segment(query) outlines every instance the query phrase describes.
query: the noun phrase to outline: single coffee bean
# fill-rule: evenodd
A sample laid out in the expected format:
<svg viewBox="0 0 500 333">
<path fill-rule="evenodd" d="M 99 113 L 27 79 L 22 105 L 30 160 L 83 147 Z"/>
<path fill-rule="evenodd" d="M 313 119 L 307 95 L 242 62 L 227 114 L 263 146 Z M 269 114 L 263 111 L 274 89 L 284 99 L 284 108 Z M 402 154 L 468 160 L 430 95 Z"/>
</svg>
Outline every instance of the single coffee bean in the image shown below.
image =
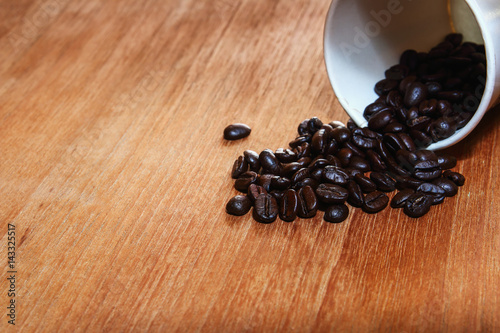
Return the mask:
<svg viewBox="0 0 500 333">
<path fill-rule="evenodd" d="M 415 193 L 416 192 L 412 189 L 404 189 L 406 190 L 399 191 L 392 199 L 390 205 L 393 208 L 403 208 L 405 205 L 407 199 Z"/>
<path fill-rule="evenodd" d="M 431 181 L 441 176 L 442 171 L 437 161 L 428 160 L 430 161 L 420 161 L 415 164 L 413 175 L 417 179 L 425 181 Z"/>
<path fill-rule="evenodd" d="M 378 191 L 374 191 L 374 192 L 369 193 L 365 196 L 364 201 L 362 208 L 365 212 L 372 214 L 379 212 L 385 208 L 386 208 L 389 202 L 389 200 L 388 196 L 384 193 Z"/>
<path fill-rule="evenodd" d="M 291 180 L 285 177 L 275 176 L 274 175 L 271 179 L 271 188 L 278 190 L 283 190 L 288 189 L 291 185 Z"/>
<path fill-rule="evenodd" d="M 362 149 L 371 149 L 376 148 L 378 135 L 374 132 L 371 130 L 367 128 L 358 128 L 360 129 L 355 129 L 352 133 L 352 140 L 354 144 L 358 147 Z"/>
<path fill-rule="evenodd" d="M 271 223 L 275 221 L 278 215 L 278 206 L 276 200 L 272 195 L 268 194 L 260 194 L 255 200 L 253 212 L 253 216 L 256 221 L 262 223 L 267 223 L 265 224 Z"/>
<path fill-rule="evenodd" d="M 424 181 L 419 180 L 412 177 L 403 177 L 395 175 L 394 177 L 396 180 L 396 187 L 398 190 L 411 189 L 416 190 L 420 185 L 424 183 Z"/>
<path fill-rule="evenodd" d="M 347 141 L 349 142 L 345 142 L 343 145 L 344 148 L 348 148 L 352 150 L 353 154 L 353 156 L 358 156 L 362 158 L 366 158 L 366 154 L 358 147 L 351 141 Z"/>
<path fill-rule="evenodd" d="M 391 107 L 398 108 L 403 107 L 403 97 L 399 91 L 397 90 L 393 90 L 389 92 L 386 98 L 386 104 Z"/>
<path fill-rule="evenodd" d="M 396 181 L 387 175 L 383 173 L 379 172 L 372 172 L 370 175 L 370 179 L 375 183 L 378 190 L 386 192 L 391 192 L 395 190 L 396 188 Z"/>
<path fill-rule="evenodd" d="M 284 193 L 279 205 L 279 215 L 280 219 L 286 222 L 290 222 L 294 221 L 297 216 L 297 210 L 298 204 L 297 195 L 296 191 L 292 189 L 287 189 Z"/>
<path fill-rule="evenodd" d="M 271 184 L 272 178 L 275 176 L 272 174 L 263 174 L 258 176 L 257 184 L 261 186 L 267 191 L 271 191 Z"/>
<path fill-rule="evenodd" d="M 386 145 L 392 152 L 396 152 L 400 150 L 405 150 L 406 148 L 405 144 L 397 134 L 392 133 L 388 133 L 383 135 L 383 141 Z"/>
<path fill-rule="evenodd" d="M 405 203 L 404 210 L 405 214 L 413 218 L 421 217 L 428 213 L 431 207 L 433 201 L 431 197 L 421 192 L 418 192 L 408 197 Z"/>
<path fill-rule="evenodd" d="M 330 122 L 329 125 L 333 128 L 342 127 L 346 127 L 346 125 L 340 121 L 335 120 L 335 121 Z"/>
<path fill-rule="evenodd" d="M 456 124 L 449 120 L 442 117 L 434 121 L 430 125 L 429 134 L 435 142 L 446 139 L 453 135 L 456 131 Z"/>
<path fill-rule="evenodd" d="M 267 194 L 267 190 L 263 187 L 259 185 L 254 184 L 250 184 L 248 188 L 248 192 L 247 194 L 249 199 L 253 202 L 255 202 L 255 199 L 261 194 Z"/>
<path fill-rule="evenodd" d="M 329 161 L 330 165 L 340 167 L 342 166 L 342 164 L 340 160 L 337 156 L 329 155 L 327 155 L 326 158 Z"/>
<path fill-rule="evenodd" d="M 305 168 L 309 166 L 312 161 L 310 157 L 302 157 L 297 161 L 298 165 L 300 165 L 301 168 Z"/>
<path fill-rule="evenodd" d="M 224 130 L 224 139 L 229 140 L 236 140 L 244 138 L 250 135 L 251 129 L 248 125 L 239 123 L 235 123 L 226 127 Z"/>
<path fill-rule="evenodd" d="M 463 40 L 463 35 L 458 33 L 451 33 L 445 37 L 445 41 L 447 41 L 451 43 L 455 47 L 457 47 L 461 45 Z"/>
<path fill-rule="evenodd" d="M 325 129 L 320 129 L 313 135 L 312 139 L 311 144 L 313 151 L 314 151 L 321 154 L 325 152 L 325 149 L 328 142 L 328 134 L 327 134 Z"/>
<path fill-rule="evenodd" d="M 258 172 L 260 169 L 259 153 L 258 155 L 255 151 L 249 150 L 245 150 L 243 154 L 244 154 L 244 157 L 250 168 L 250 171 Z"/>
<path fill-rule="evenodd" d="M 455 167 L 457 164 L 457 160 L 455 157 L 448 154 L 440 153 L 442 154 L 438 154 L 438 162 L 440 166 L 443 170 L 451 169 Z"/>
<path fill-rule="evenodd" d="M 263 169 L 270 173 L 271 174 L 278 175 L 282 172 L 282 168 L 281 164 L 275 156 L 273 151 L 269 149 L 265 149 L 260 153 L 259 158 L 260 163 Z"/>
<path fill-rule="evenodd" d="M 320 119 L 316 117 L 311 117 L 308 122 L 308 126 L 309 132 L 313 134 L 320 129 L 323 124 L 321 120 Z"/>
<path fill-rule="evenodd" d="M 304 135 L 309 134 L 308 127 L 308 125 L 309 119 L 306 119 L 300 123 L 298 127 L 297 131 L 300 137 Z"/>
<path fill-rule="evenodd" d="M 320 182 L 310 177 L 308 177 L 298 182 L 293 185 L 293 189 L 297 190 L 305 186 L 309 186 L 315 190 L 320 184 Z"/>
<path fill-rule="evenodd" d="M 300 168 L 291 178 L 292 185 L 293 184 L 295 184 L 301 181 L 306 178 L 310 177 L 310 172 L 308 168 Z"/>
<path fill-rule="evenodd" d="M 349 176 L 344 169 L 338 167 L 332 166 L 326 166 L 324 169 L 323 176 L 323 180 L 329 183 L 336 184 L 341 186 L 345 186 L 349 182 L 350 178 Z"/>
<path fill-rule="evenodd" d="M 288 178 L 290 178 L 292 175 L 303 167 L 302 165 L 296 162 L 292 162 L 287 164 L 282 165 L 282 175 Z"/>
<path fill-rule="evenodd" d="M 305 157 L 309 157 L 311 154 L 312 150 L 309 143 L 307 142 L 304 143 L 300 145 L 301 146 L 296 147 L 294 151 L 297 156 L 298 161 L 299 160 Z"/>
<path fill-rule="evenodd" d="M 376 152 L 373 150 L 367 150 L 366 154 L 372 170 L 375 171 L 383 171 L 387 170 L 387 167 L 381 156 Z"/>
<path fill-rule="evenodd" d="M 339 204 L 343 203 L 347 200 L 349 192 L 344 188 L 338 185 L 332 184 L 328 184 L 324 183 L 326 184 L 321 184 L 317 187 L 316 192 L 317 198 L 321 201 L 327 204 Z"/>
<path fill-rule="evenodd" d="M 447 178 L 442 177 L 433 181 L 433 184 L 438 186 L 444 190 L 444 195 L 447 197 L 451 197 L 455 196 L 458 192 L 458 186 L 451 180 Z"/>
<path fill-rule="evenodd" d="M 380 111 L 384 110 L 388 108 L 386 104 L 384 103 L 372 103 L 366 107 L 363 114 L 366 119 L 370 119 L 371 116 L 376 113 Z"/>
<path fill-rule="evenodd" d="M 331 139 L 327 144 L 325 148 L 325 155 L 332 155 L 336 154 L 339 150 L 340 149 L 340 145 L 335 139 Z"/>
<path fill-rule="evenodd" d="M 288 143 L 291 148 L 296 148 L 300 146 L 305 143 L 309 143 L 311 141 L 311 137 L 313 137 L 309 134 L 305 134 L 307 135 L 300 136 Z"/>
<path fill-rule="evenodd" d="M 371 170 L 371 169 L 370 165 L 368 161 L 358 156 L 353 156 L 349 164 L 349 167 L 357 169 L 363 172 L 367 172 Z"/>
<path fill-rule="evenodd" d="M 462 174 L 448 170 L 447 170 L 443 173 L 443 177 L 444 177 L 451 180 L 452 181 L 458 186 L 463 186 L 465 182 L 465 178 Z"/>
<path fill-rule="evenodd" d="M 327 159 L 322 158 L 323 156 L 319 155 L 316 159 L 312 161 L 308 168 L 312 171 L 312 170 L 321 169 L 328 165 L 332 165 L 331 164 Z"/>
<path fill-rule="evenodd" d="M 406 126 L 401 123 L 396 121 L 393 121 L 390 123 L 382 129 L 382 132 L 385 133 L 400 133 L 406 130 Z"/>
<path fill-rule="evenodd" d="M 354 177 L 358 174 L 365 174 L 361 170 L 349 167 L 344 169 L 348 175 L 349 175 L 350 179 L 354 179 Z"/>
<path fill-rule="evenodd" d="M 419 104 L 419 114 L 422 116 L 427 116 L 432 117 L 438 114 L 439 114 L 438 103 L 439 102 L 435 99 L 429 99 L 431 100 L 426 100 Z"/>
<path fill-rule="evenodd" d="M 424 183 L 417 188 L 417 192 L 420 192 L 426 194 L 432 198 L 432 204 L 435 205 L 439 204 L 443 202 L 445 197 L 445 191 L 440 186 L 430 183 Z"/>
<path fill-rule="evenodd" d="M 425 131 L 427 127 L 431 124 L 432 120 L 433 119 L 427 116 L 418 116 L 418 117 L 408 120 L 406 124 L 410 130 L 417 130 L 421 131 L 423 130 Z"/>
<path fill-rule="evenodd" d="M 422 131 L 414 130 L 410 130 L 409 133 L 410 137 L 414 140 L 415 145 L 419 148 L 424 148 L 429 146 L 432 142 L 432 138 L 423 132 Z"/>
<path fill-rule="evenodd" d="M 425 84 L 418 82 L 412 82 L 408 87 L 405 93 L 404 99 L 404 103 L 406 107 L 411 107 L 419 105 L 420 103 L 426 99 L 427 99 L 428 93 L 427 87 Z"/>
<path fill-rule="evenodd" d="M 407 77 L 402 80 L 401 81 L 399 85 L 399 91 L 404 95 L 410 85 L 411 84 L 417 80 L 417 77 L 413 75 Z"/>
<path fill-rule="evenodd" d="M 356 207 L 362 207 L 364 203 L 364 198 L 363 193 L 360 187 L 355 181 L 351 180 L 348 184 L 347 187 L 348 193 L 348 197 L 347 201 L 351 206 Z"/>
<path fill-rule="evenodd" d="M 398 136 L 403 143 L 406 150 L 412 152 L 416 151 L 416 146 L 412 138 L 406 133 L 397 133 Z"/>
<path fill-rule="evenodd" d="M 347 130 L 348 128 L 351 132 L 352 131 L 357 128 L 359 128 L 359 126 L 353 121 L 355 120 L 349 119 L 346 124 Z M 378 102 L 382 102 L 380 101 L 375 101 Z"/>
<path fill-rule="evenodd" d="M 249 198 L 245 196 L 241 195 L 238 195 L 230 199 L 226 206 L 226 212 L 229 214 L 237 216 L 242 216 L 246 214 L 251 210 L 252 204 Z"/>
<path fill-rule="evenodd" d="M 337 127 L 332 131 L 331 135 L 334 140 L 340 144 L 344 144 L 343 143 L 348 141 L 351 137 L 351 132 L 348 128 L 344 127 Z"/>
<path fill-rule="evenodd" d="M 275 155 L 279 162 L 284 163 L 289 163 L 297 161 L 297 154 L 291 150 L 289 149 L 280 148 L 276 150 Z"/>
<path fill-rule="evenodd" d="M 391 91 L 397 89 L 399 86 L 399 81 L 396 80 L 384 79 L 376 83 L 375 87 L 375 91 L 377 95 L 381 96 L 385 95 Z"/>
<path fill-rule="evenodd" d="M 310 177 L 319 182 L 321 182 L 323 178 L 323 171 L 325 171 L 321 168 L 317 168 L 319 169 L 315 169 L 311 171 L 310 172 Z"/>
<path fill-rule="evenodd" d="M 310 218 L 315 216 L 317 212 L 318 208 L 318 202 L 314 190 L 309 186 L 304 186 L 298 190 L 297 194 L 298 202 L 297 211 L 297 215 L 302 218 Z"/>
<path fill-rule="evenodd" d="M 237 179 L 236 180 L 234 186 L 236 190 L 241 191 L 239 192 L 247 193 L 248 189 L 248 187 L 252 184 L 256 183 L 258 179 L 258 174 L 252 171 L 248 171 L 244 173 Z"/>
<path fill-rule="evenodd" d="M 324 220 L 331 223 L 340 223 L 346 220 L 349 215 L 349 211 L 348 207 L 344 204 L 336 204 L 334 205 L 328 206 L 328 207 L 325 212 L 324 216 Z"/>
<path fill-rule="evenodd" d="M 382 110 L 382 111 L 377 112 L 371 116 L 368 122 L 368 128 L 374 131 L 378 131 L 381 130 L 389 124 L 393 118 L 393 117 L 392 113 L 386 110 Z"/>
<path fill-rule="evenodd" d="M 363 175 L 363 174 L 359 174 L 354 177 L 354 181 L 359 185 L 361 189 L 364 193 L 368 193 L 373 192 L 377 190 L 377 186 L 375 182 L 374 182 L 369 178 Z"/>
<path fill-rule="evenodd" d="M 243 156 L 239 156 L 237 160 L 234 162 L 232 170 L 231 175 L 233 179 L 237 179 L 240 176 L 245 172 L 248 171 L 248 164 L 246 160 L 245 160 Z"/>
</svg>

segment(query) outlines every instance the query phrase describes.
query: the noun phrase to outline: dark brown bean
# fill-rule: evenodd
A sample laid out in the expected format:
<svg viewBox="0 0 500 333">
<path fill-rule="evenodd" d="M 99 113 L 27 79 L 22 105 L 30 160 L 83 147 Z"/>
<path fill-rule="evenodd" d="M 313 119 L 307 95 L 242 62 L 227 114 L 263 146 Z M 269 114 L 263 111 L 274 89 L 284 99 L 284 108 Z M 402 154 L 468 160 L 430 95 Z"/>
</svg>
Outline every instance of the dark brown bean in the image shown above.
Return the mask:
<svg viewBox="0 0 500 333">
<path fill-rule="evenodd" d="M 416 192 L 412 189 L 404 189 L 406 190 L 399 191 L 392 199 L 390 205 L 393 208 L 402 208 L 405 206 L 406 200 Z"/>
<path fill-rule="evenodd" d="M 324 203 L 329 204 L 339 204 L 343 203 L 347 200 L 349 192 L 344 188 L 338 185 L 332 184 L 320 184 L 316 190 L 316 194 L 318 199 Z"/>
<path fill-rule="evenodd" d="M 444 177 L 451 180 L 452 181 L 458 186 L 463 186 L 465 182 L 465 178 L 462 174 L 448 170 L 447 170 L 443 173 L 443 177 Z"/>
<path fill-rule="evenodd" d="M 259 153 L 258 155 L 255 151 L 249 150 L 245 150 L 243 154 L 244 154 L 244 157 L 250 168 L 250 171 L 258 172 L 260 169 Z"/>
<path fill-rule="evenodd" d="M 298 202 L 297 211 L 297 215 L 302 218 L 310 218 L 315 216 L 317 212 L 318 208 L 318 202 L 314 190 L 309 186 L 305 186 L 299 189 L 297 193 Z"/>
<path fill-rule="evenodd" d="M 226 127 L 224 130 L 224 139 L 229 140 L 236 140 L 244 138 L 250 135 L 251 129 L 248 125 L 239 123 L 235 123 Z"/>
<path fill-rule="evenodd" d="M 250 184 L 248 188 L 248 198 L 253 202 L 255 202 L 256 198 L 261 194 L 267 194 L 267 190 L 263 187 L 259 185 L 254 184 Z"/>
<path fill-rule="evenodd" d="M 278 215 L 278 207 L 276 199 L 272 195 L 268 194 L 260 194 L 255 200 L 253 214 L 254 219 L 258 222 L 267 224 L 275 221 Z"/>
<path fill-rule="evenodd" d="M 236 190 L 241 191 L 239 192 L 247 193 L 249 187 L 251 183 L 252 184 L 256 183 L 258 179 L 258 174 L 252 171 L 248 171 L 244 173 L 237 179 L 236 180 L 234 186 Z"/>
<path fill-rule="evenodd" d="M 249 198 L 245 196 L 241 195 L 238 195 L 230 199 L 226 206 L 226 212 L 229 214 L 237 216 L 242 216 L 246 214 L 251 210 L 252 204 Z"/>
<path fill-rule="evenodd" d="M 379 212 L 385 208 L 386 208 L 389 202 L 389 200 L 388 196 L 384 193 L 377 191 L 375 191 L 367 194 L 364 199 L 364 203 L 362 207 L 363 210 L 368 213 L 373 214 Z"/>
<path fill-rule="evenodd" d="M 324 216 L 324 220 L 331 223 L 340 223 L 346 220 L 349 215 L 349 208 L 344 204 L 336 204 L 328 207 L 325 212 Z"/>
<path fill-rule="evenodd" d="M 405 214 L 413 218 L 421 217 L 428 213 L 431 207 L 433 201 L 431 197 L 421 192 L 417 192 L 409 197 L 405 202 L 404 211 Z"/>
<path fill-rule="evenodd" d="M 279 205 L 279 213 L 280 219 L 286 222 L 290 222 L 294 221 L 297 215 L 297 210 L 298 204 L 297 195 L 296 191 L 292 189 L 287 189 L 284 193 Z"/>
<path fill-rule="evenodd" d="M 248 171 L 248 164 L 246 160 L 245 160 L 243 156 L 239 156 L 237 160 L 234 162 L 231 174 L 232 179 L 236 179 L 240 176 L 245 172 Z"/>
</svg>

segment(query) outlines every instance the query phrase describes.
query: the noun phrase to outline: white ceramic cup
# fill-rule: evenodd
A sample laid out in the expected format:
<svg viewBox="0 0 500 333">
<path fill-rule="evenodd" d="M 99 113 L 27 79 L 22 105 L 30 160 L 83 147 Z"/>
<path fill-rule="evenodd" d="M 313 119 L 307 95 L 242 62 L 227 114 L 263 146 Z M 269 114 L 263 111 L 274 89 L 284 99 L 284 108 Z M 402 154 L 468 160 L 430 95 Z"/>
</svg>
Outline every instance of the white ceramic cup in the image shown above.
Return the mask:
<svg viewBox="0 0 500 333">
<path fill-rule="evenodd" d="M 464 34 L 464 41 L 468 41 L 485 44 L 487 63 L 487 77 L 482 98 L 478 95 L 477 102 L 479 106 L 475 114 L 466 126 L 447 139 L 431 144 L 428 149 L 436 150 L 448 147 L 458 142 L 468 135 L 477 125 L 487 110 L 497 104 L 500 96 L 500 58 L 500 20 L 500 0 L 333 0 L 327 16 L 324 35 L 324 53 L 326 66 L 329 78 L 338 100 L 352 119 L 360 126 L 366 126 L 367 122 L 363 116 L 363 112 L 366 106 L 374 102 L 378 97 L 374 91 L 374 85 L 383 78 L 385 70 L 398 63 L 401 53 L 408 48 L 426 52 L 443 40 L 446 35 L 452 32 L 458 32 Z"/>
</svg>

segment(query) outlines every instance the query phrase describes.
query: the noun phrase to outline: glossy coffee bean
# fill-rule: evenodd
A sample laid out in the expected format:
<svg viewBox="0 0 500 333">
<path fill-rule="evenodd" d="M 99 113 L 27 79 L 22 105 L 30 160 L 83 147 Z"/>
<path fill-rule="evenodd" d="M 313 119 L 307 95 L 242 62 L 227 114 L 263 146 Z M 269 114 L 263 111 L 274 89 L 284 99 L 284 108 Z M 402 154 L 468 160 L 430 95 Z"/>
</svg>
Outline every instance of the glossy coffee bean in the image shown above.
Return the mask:
<svg viewBox="0 0 500 333">
<path fill-rule="evenodd" d="M 413 175 L 417 179 L 425 181 L 431 181 L 441 176 L 442 170 L 439 165 L 437 161 L 420 161 L 415 164 Z"/>
<path fill-rule="evenodd" d="M 317 212 L 318 208 L 318 202 L 314 190 L 309 186 L 305 186 L 299 189 L 297 193 L 298 202 L 297 211 L 297 215 L 302 218 L 310 218 L 315 216 Z"/>
<path fill-rule="evenodd" d="M 412 189 L 404 189 L 406 190 L 399 191 L 392 199 L 390 205 L 393 208 L 403 208 L 405 205 L 407 199 L 415 193 L 416 192 Z"/>
<path fill-rule="evenodd" d="M 273 177 L 276 177 L 272 174 L 263 174 L 258 176 L 257 184 L 261 186 L 267 191 L 271 191 L 271 182 Z"/>
<path fill-rule="evenodd" d="M 367 150 L 366 154 L 372 170 L 375 171 L 383 171 L 387 170 L 387 167 L 381 156 L 376 152 L 373 150 Z"/>
<path fill-rule="evenodd" d="M 328 204 L 339 204 L 343 203 L 347 200 L 348 196 L 348 190 L 338 185 L 332 184 L 328 184 L 324 183 L 319 185 L 315 191 L 318 199 L 322 202 Z"/>
<path fill-rule="evenodd" d="M 354 181 L 360 186 L 361 190 L 365 193 L 369 193 L 377 190 L 377 185 L 371 179 L 367 177 L 362 174 L 359 174 L 354 177 Z"/>
<path fill-rule="evenodd" d="M 451 180 L 447 178 L 442 177 L 433 181 L 433 184 L 438 186 L 443 189 L 445 197 L 451 197 L 455 196 L 458 192 L 458 186 Z"/>
<path fill-rule="evenodd" d="M 295 162 L 298 158 L 296 153 L 289 149 L 280 148 L 276 150 L 275 155 L 279 162 L 284 163 L 288 163 Z"/>
<path fill-rule="evenodd" d="M 284 192 L 281 200 L 279 206 L 279 215 L 280 219 L 286 222 L 291 222 L 295 220 L 297 216 L 297 212 L 298 202 L 297 195 L 296 191 L 292 189 L 289 189 Z"/>
<path fill-rule="evenodd" d="M 421 192 L 417 192 L 409 197 L 405 202 L 404 211 L 405 214 L 413 218 L 421 217 L 428 213 L 432 205 L 432 201 L 433 201 L 431 197 Z"/>
<path fill-rule="evenodd" d="M 252 171 L 248 171 L 244 173 L 237 179 L 236 180 L 234 186 L 236 190 L 241 191 L 239 192 L 247 193 L 248 189 L 248 187 L 252 184 L 256 183 L 258 179 L 258 174 Z"/>
<path fill-rule="evenodd" d="M 244 138 L 250 135 L 251 129 L 248 125 L 243 124 L 239 123 L 235 123 L 226 127 L 224 130 L 224 139 L 229 140 L 236 140 Z"/>
<path fill-rule="evenodd" d="M 408 87 L 405 93 L 404 99 L 404 103 L 406 107 L 410 107 L 417 106 L 427 98 L 428 94 L 427 86 L 425 84 L 418 82 L 412 82 Z"/>
<path fill-rule="evenodd" d="M 285 177 L 275 176 L 274 175 L 271 179 L 271 188 L 274 189 L 279 190 L 283 190 L 288 189 L 291 185 L 291 180 Z"/>
<path fill-rule="evenodd" d="M 337 127 L 332 131 L 331 135 L 334 140 L 340 144 L 341 144 L 350 140 L 351 136 L 351 132 L 348 128 L 344 127 Z"/>
<path fill-rule="evenodd" d="M 443 177 L 448 179 L 452 181 L 458 186 L 463 186 L 465 182 L 465 178 L 462 174 L 448 170 L 447 170 L 443 173 Z"/>
<path fill-rule="evenodd" d="M 388 108 L 386 104 L 384 103 L 372 103 L 366 107 L 363 114 L 366 119 L 370 119 L 371 116 L 380 111 L 384 110 Z"/>
<path fill-rule="evenodd" d="M 445 197 L 445 191 L 440 186 L 430 183 L 424 183 L 417 188 L 417 192 L 420 192 L 425 194 L 431 197 L 432 199 L 432 204 L 435 205 L 439 204 L 443 202 Z"/>
<path fill-rule="evenodd" d="M 361 128 L 359 129 L 355 129 L 352 133 L 352 140 L 354 144 L 358 147 L 362 149 L 372 149 L 376 148 L 378 135 L 374 132 L 371 130 L 367 128 Z"/>
<path fill-rule="evenodd" d="M 412 152 L 416 150 L 417 149 L 415 144 L 412 138 L 406 133 L 399 133 L 397 134 L 404 146 L 406 150 Z"/>
<path fill-rule="evenodd" d="M 282 175 L 289 178 L 296 172 L 302 168 L 303 166 L 300 164 L 296 162 L 291 162 L 293 163 L 283 164 L 282 167 Z"/>
<path fill-rule="evenodd" d="M 345 186 L 349 182 L 350 178 L 346 171 L 343 169 L 338 167 L 332 166 L 326 166 L 324 169 L 323 176 L 323 180 L 329 183 Z"/>
<path fill-rule="evenodd" d="M 391 192 L 395 190 L 396 188 L 396 181 L 387 175 L 383 173 L 379 172 L 373 172 L 370 174 L 370 178 L 376 186 L 378 190 L 386 192 Z"/>
<path fill-rule="evenodd" d="M 276 199 L 272 195 L 268 194 L 260 194 L 255 200 L 254 204 L 253 215 L 254 219 L 258 222 L 267 224 L 275 221 L 278 215 L 278 207 Z"/>
<path fill-rule="evenodd" d="M 364 203 L 364 196 L 362 191 L 358 184 L 354 181 L 352 180 L 348 183 L 347 187 L 348 193 L 348 197 L 347 201 L 351 206 L 356 207 L 361 207 Z"/>
<path fill-rule="evenodd" d="M 368 161 L 358 156 L 353 156 L 350 161 L 349 165 L 347 165 L 351 168 L 357 169 L 363 172 L 367 172 L 371 170 L 371 167 Z"/>
<path fill-rule="evenodd" d="M 380 96 L 385 95 L 391 91 L 397 89 L 399 86 L 399 81 L 395 80 L 385 79 L 382 80 L 376 83 L 375 88 L 375 92 Z"/>
<path fill-rule="evenodd" d="M 251 210 L 252 204 L 251 200 L 247 197 L 242 195 L 238 195 L 230 199 L 226 206 L 226 212 L 229 214 L 237 216 L 242 216 L 246 214 Z"/>
<path fill-rule="evenodd" d="M 258 172 L 260 169 L 260 167 L 259 154 L 254 151 L 250 150 L 245 150 L 244 152 L 244 156 L 245 160 L 248 164 L 250 169 L 250 171 Z"/>
<path fill-rule="evenodd" d="M 231 174 L 232 179 L 236 179 L 240 176 L 245 172 L 248 171 L 248 164 L 246 160 L 245 160 L 243 156 L 239 156 L 237 160 L 234 162 Z"/>
<path fill-rule="evenodd" d="M 437 142 L 448 138 L 453 135 L 456 131 L 456 123 L 445 118 L 441 117 L 431 123 L 430 126 L 429 133 L 434 142 Z"/>
<path fill-rule="evenodd" d="M 396 187 L 398 190 L 411 189 L 416 190 L 420 185 L 424 183 L 424 181 L 419 180 L 412 177 L 407 177 L 395 176 L 396 182 Z"/>
<path fill-rule="evenodd" d="M 326 148 L 326 146 L 328 143 L 328 135 L 325 129 L 319 129 L 313 136 L 311 142 L 311 146 L 313 150 L 317 153 L 324 153 Z"/>
<path fill-rule="evenodd" d="M 384 193 L 377 191 L 375 191 L 367 194 L 364 199 L 364 203 L 362 207 L 363 211 L 372 214 L 379 212 L 385 208 L 386 208 L 389 202 L 389 200 L 388 196 Z"/>
<path fill-rule="evenodd" d="M 448 154 L 440 153 L 442 154 L 438 154 L 438 162 L 440 166 L 443 170 L 451 169 L 455 167 L 457 165 L 457 161 L 456 157 L 452 156 Z"/>
<path fill-rule="evenodd" d="M 349 214 L 349 208 L 344 204 L 336 204 L 334 205 L 328 206 L 324 214 L 324 220 L 331 223 L 340 223 L 344 221 L 348 218 Z"/>
<path fill-rule="evenodd" d="M 368 128 L 374 131 L 378 131 L 381 130 L 389 124 L 393 118 L 393 117 L 392 113 L 386 110 L 381 111 L 377 112 L 371 116 L 368 122 Z"/>
<path fill-rule="evenodd" d="M 247 195 L 249 199 L 253 202 L 255 202 L 256 198 L 261 194 L 266 194 L 268 193 L 266 189 L 263 187 L 259 185 L 254 184 L 250 184 L 249 188 L 248 186 L 248 191 Z"/>
<path fill-rule="evenodd" d="M 282 168 L 281 164 L 275 156 L 273 151 L 269 149 L 265 149 L 260 153 L 259 158 L 260 163 L 262 168 L 271 174 L 278 175 L 282 172 Z"/>
</svg>

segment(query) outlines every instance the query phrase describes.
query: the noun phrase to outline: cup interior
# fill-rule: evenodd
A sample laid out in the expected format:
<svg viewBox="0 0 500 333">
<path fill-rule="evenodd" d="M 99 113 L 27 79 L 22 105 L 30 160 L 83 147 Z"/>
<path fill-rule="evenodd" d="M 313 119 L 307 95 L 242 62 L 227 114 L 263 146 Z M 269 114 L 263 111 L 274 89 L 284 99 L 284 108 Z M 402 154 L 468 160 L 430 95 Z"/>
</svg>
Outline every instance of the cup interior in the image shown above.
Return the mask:
<svg viewBox="0 0 500 333">
<path fill-rule="evenodd" d="M 363 115 L 364 108 L 375 101 L 378 97 L 374 91 L 374 85 L 383 78 L 385 70 L 398 63 L 402 52 L 409 49 L 426 52 L 443 40 L 446 35 L 456 31 L 464 34 L 464 41 L 486 44 L 488 64 L 489 68 L 491 55 L 483 37 L 483 27 L 474 10 L 465 0 L 436 1 L 432 0 L 334 0 L 328 13 L 324 35 L 324 52 L 327 71 L 334 91 L 339 101 L 351 118 L 360 126 L 367 126 L 367 122 Z M 441 149 L 452 145 L 461 140 L 474 128 L 490 106 L 494 88 L 494 84 L 488 81 L 491 75 L 495 76 L 495 71 L 488 68 L 488 77 L 483 97 L 478 99 L 479 108 L 466 126 L 447 139 L 431 144 L 428 149 Z"/>
</svg>

